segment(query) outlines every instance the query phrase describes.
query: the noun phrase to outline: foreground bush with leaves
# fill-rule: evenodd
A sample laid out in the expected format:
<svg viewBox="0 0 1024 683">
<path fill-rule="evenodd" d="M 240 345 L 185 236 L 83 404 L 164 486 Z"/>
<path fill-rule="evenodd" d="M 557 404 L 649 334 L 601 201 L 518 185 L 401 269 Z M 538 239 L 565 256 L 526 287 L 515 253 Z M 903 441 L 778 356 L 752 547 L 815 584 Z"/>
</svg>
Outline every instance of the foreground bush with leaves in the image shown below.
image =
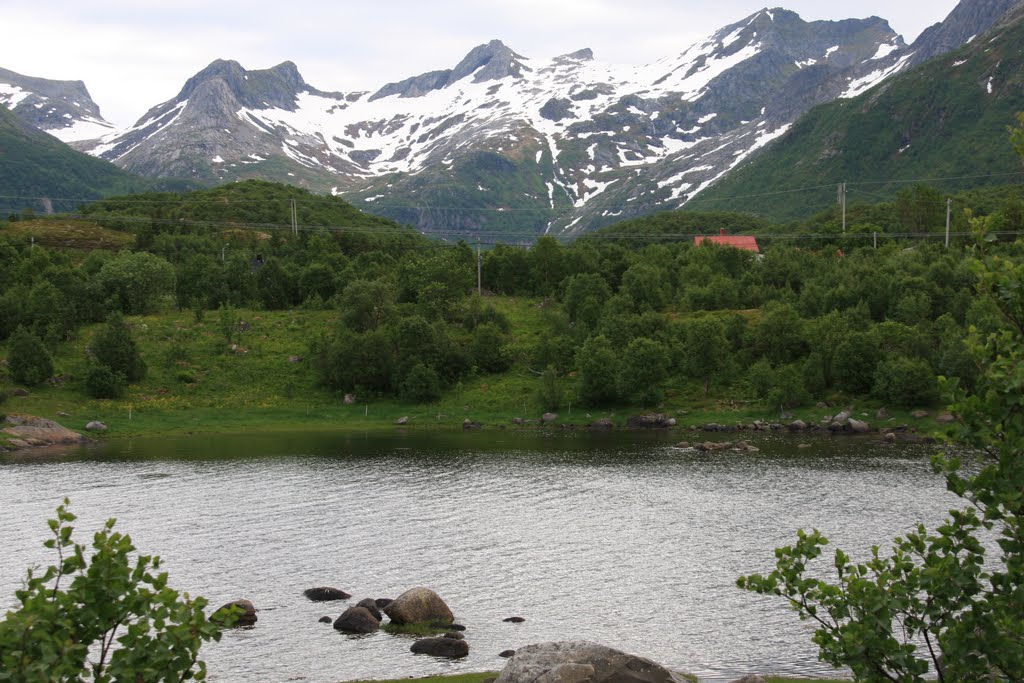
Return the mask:
<svg viewBox="0 0 1024 683">
<path fill-rule="evenodd" d="M 202 642 L 220 639 L 219 627 L 208 620 L 204 612 L 207 602 L 201 597 L 192 598 L 169 587 L 158 557 L 136 555 L 130 537 L 115 531 L 113 518 L 94 536 L 89 557 L 85 546 L 72 541 L 73 523 L 76 518 L 68 509 L 69 502 L 66 498 L 49 524 L 53 537 L 43 544 L 57 552 L 57 562 L 38 574 L 30 568 L 23 588 L 15 593 L 20 607 L 7 613 L 0 623 L 0 681 L 18 683 L 65 681 L 131 681 L 135 683 L 205 680 L 205 664 L 197 659 Z"/>
<path fill-rule="evenodd" d="M 819 647 L 819 658 L 837 667 L 850 667 L 857 681 L 919 683 L 928 679 L 946 682 L 1024 681 L 1024 531 L 1020 522 L 1024 506 L 1024 263 L 984 254 L 985 224 L 979 221 L 981 257 L 974 261 L 979 291 L 997 307 L 1004 321 L 1003 329 L 984 335 L 972 332 L 966 344 L 983 373 L 971 395 L 955 391 L 954 411 L 961 417 L 958 438 L 980 451 L 982 460 L 965 473 L 957 459 L 935 458 L 932 466 L 946 477 L 947 488 L 965 501 L 964 509 L 952 510 L 945 523 L 930 533 L 923 525 L 895 541 L 887 557 L 876 546 L 869 561 L 855 564 L 841 549 L 834 552 L 835 582 L 809 576 L 809 564 L 820 556 L 828 540 L 817 531 L 800 531 L 795 545 L 776 549 L 777 568 L 767 576 L 756 574 L 739 578 L 739 587 L 758 593 L 785 597 L 801 616 L 818 624 L 813 640 Z M 993 537 L 998 550 L 990 555 L 980 537 Z"/>
</svg>

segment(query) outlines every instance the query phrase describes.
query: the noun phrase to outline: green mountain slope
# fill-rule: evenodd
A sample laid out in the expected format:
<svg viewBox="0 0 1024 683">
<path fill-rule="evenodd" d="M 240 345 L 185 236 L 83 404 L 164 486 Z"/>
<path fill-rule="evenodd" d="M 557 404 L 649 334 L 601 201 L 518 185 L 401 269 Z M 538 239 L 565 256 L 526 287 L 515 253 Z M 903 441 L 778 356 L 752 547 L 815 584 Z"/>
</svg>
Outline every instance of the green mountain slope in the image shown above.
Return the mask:
<svg viewBox="0 0 1024 683">
<path fill-rule="evenodd" d="M 427 240 L 414 230 L 388 219 L 362 212 L 341 198 L 314 194 L 297 187 L 260 180 L 247 180 L 184 193 L 154 192 L 112 197 L 96 201 L 81 209 L 81 215 L 106 227 L 149 235 L 165 232 L 244 231 L 261 240 L 270 234 L 287 235 L 292 229 L 292 209 L 294 205 L 297 230 L 301 232 L 326 228 L 339 233 L 346 242 L 374 243 L 382 241 L 407 243 L 411 245 L 423 243 Z"/>
<path fill-rule="evenodd" d="M 138 192 L 158 186 L 154 181 L 144 179 L 122 170 L 112 164 L 77 151 L 53 137 L 23 122 L 5 107 L 0 107 L 0 215 L 30 209 L 37 213 L 58 212 L 72 210 L 82 202 L 117 193 Z M 182 184 L 164 181 L 159 186 L 170 188 Z"/>
<path fill-rule="evenodd" d="M 833 102 L 812 110 L 766 151 L 695 198 L 687 209 L 752 211 L 777 220 L 797 219 L 835 205 L 838 183 L 847 182 L 848 202 L 891 197 L 910 183 L 923 181 L 949 192 L 986 184 L 1021 182 L 1024 172 L 1020 160 L 1007 143 L 1007 130 L 1017 112 L 1024 110 L 1024 10 L 1014 15 L 1015 20 L 957 50 L 891 79 L 857 98 Z"/>
</svg>

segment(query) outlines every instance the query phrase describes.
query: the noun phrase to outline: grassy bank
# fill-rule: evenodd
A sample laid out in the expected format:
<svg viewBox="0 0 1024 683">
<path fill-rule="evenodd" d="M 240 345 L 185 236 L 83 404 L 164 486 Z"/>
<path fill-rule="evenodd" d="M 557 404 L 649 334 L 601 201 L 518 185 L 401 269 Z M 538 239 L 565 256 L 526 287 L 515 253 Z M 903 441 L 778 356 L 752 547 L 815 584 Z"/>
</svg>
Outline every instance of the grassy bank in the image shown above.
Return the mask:
<svg viewBox="0 0 1024 683">
<path fill-rule="evenodd" d="M 0 412 L 29 414 L 54 419 L 71 428 L 80 430 L 91 420 L 101 420 L 109 426 L 108 438 L 145 435 L 283 430 L 389 430 L 403 416 L 411 429 L 460 429 L 467 419 L 491 428 L 510 425 L 514 417 L 536 421 L 544 411 L 536 399 L 541 379 L 519 362 L 503 374 L 471 376 L 450 389 L 434 404 L 417 404 L 358 396 L 355 404 L 345 405 L 342 395 L 319 387 L 308 358 L 310 341 L 336 324 L 337 312 L 316 310 L 263 311 L 237 311 L 243 330 L 229 343 L 220 328 L 218 312 L 206 312 L 200 320 L 189 310 L 129 318 L 132 333 L 149 368 L 144 380 L 131 386 L 122 400 L 96 400 L 86 397 L 82 381 L 87 369 L 87 348 L 100 326 L 83 327 L 72 342 L 59 345 L 54 361 L 57 381 L 30 389 L 26 396 L 11 396 L 16 387 L 0 372 L 0 390 L 10 395 Z M 758 404 L 721 395 L 705 397 L 700 385 L 667 385 L 663 402 L 656 406 L 622 405 L 594 410 L 574 403 L 577 377 L 560 378 L 563 401 L 554 424 L 582 427 L 599 418 L 608 418 L 621 427 L 629 416 L 656 410 L 674 416 L 682 427 L 712 422 L 729 424 L 778 419 L 778 413 Z M 509 298 L 496 301 L 518 329 L 515 345 L 527 346 L 538 332 L 536 301 Z M 906 424 L 925 432 L 936 431 L 935 422 L 894 411 L 884 425 Z M 805 408 L 792 412 L 811 424 L 840 408 Z M 856 415 L 874 424 L 875 406 L 857 406 Z M 0 344 L 0 357 L 6 357 L 6 348 Z"/>
</svg>

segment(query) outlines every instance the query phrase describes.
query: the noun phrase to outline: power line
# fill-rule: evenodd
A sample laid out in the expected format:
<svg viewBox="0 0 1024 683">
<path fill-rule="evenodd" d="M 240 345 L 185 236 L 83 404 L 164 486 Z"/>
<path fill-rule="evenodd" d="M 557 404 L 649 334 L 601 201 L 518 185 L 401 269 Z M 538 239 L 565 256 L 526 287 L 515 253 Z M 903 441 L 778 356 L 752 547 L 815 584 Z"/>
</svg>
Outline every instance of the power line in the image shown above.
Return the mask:
<svg viewBox="0 0 1024 683">
<path fill-rule="evenodd" d="M 243 204 L 270 204 L 294 201 L 298 206 L 311 203 L 325 203 L 339 200 L 351 205 L 355 200 L 374 208 L 442 211 L 465 211 L 503 213 L 523 212 L 557 214 L 564 213 L 549 206 L 525 207 L 479 207 L 447 204 L 428 204 L 412 202 L 393 203 L 389 202 L 376 203 L 360 197 L 347 198 L 342 195 L 320 195 L 310 194 L 301 198 L 243 199 L 223 197 L 188 201 L 191 206 Z M 14 200 L 41 201 L 45 199 L 56 202 L 89 204 L 107 201 L 132 204 L 181 204 L 179 199 L 150 199 L 133 195 L 103 198 L 83 198 L 0 195 L 0 199 Z M 882 180 L 845 182 L 846 186 L 881 186 L 893 184 L 907 184 L 1024 176 L 1024 171 L 956 176 L 915 178 L 909 179 L 892 178 Z M 815 191 L 835 187 L 834 183 L 823 184 L 755 193 L 738 194 L 721 197 L 702 198 L 702 202 L 716 202 L 777 196 Z M 664 207 L 672 202 L 659 201 L 648 203 L 622 203 L 618 204 L 591 202 L 585 208 L 608 211 L 614 209 L 622 213 L 632 213 L 636 208 Z"/>
</svg>

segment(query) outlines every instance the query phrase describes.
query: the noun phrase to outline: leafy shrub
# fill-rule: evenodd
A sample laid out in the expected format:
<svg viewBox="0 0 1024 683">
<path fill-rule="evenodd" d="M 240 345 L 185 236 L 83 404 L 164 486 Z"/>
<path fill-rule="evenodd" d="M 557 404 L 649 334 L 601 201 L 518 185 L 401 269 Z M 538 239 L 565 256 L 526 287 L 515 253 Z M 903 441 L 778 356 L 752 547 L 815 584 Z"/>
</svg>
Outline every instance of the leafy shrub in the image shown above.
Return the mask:
<svg viewBox="0 0 1024 683">
<path fill-rule="evenodd" d="M 85 389 L 88 396 L 99 399 L 113 399 L 122 397 L 126 388 L 126 381 L 124 375 L 103 364 L 95 364 L 90 367 L 85 380 Z"/>
<path fill-rule="evenodd" d="M 436 372 L 422 363 L 416 363 L 411 369 L 400 384 L 399 389 L 400 396 L 406 400 L 419 403 L 424 403 L 436 400 L 440 397 L 441 393 L 440 381 Z"/>
<path fill-rule="evenodd" d="M 53 364 L 50 355 L 42 341 L 24 328 L 19 326 L 10 337 L 8 345 L 8 363 L 11 376 L 15 382 L 27 386 L 35 386 L 43 382 L 53 375 Z"/>
<path fill-rule="evenodd" d="M 492 323 L 487 323 L 478 326 L 475 330 L 472 342 L 472 353 L 475 364 L 481 371 L 495 373 L 505 371 L 511 364 L 511 360 L 504 349 L 505 343 L 504 335 L 498 327 Z"/>
<path fill-rule="evenodd" d="M 558 372 L 554 365 L 548 365 L 541 376 L 541 383 L 537 393 L 537 399 L 542 409 L 552 411 L 556 410 L 560 407 L 562 399 L 562 391 L 558 379 Z"/>
<path fill-rule="evenodd" d="M 879 363 L 875 372 L 873 394 L 880 399 L 901 407 L 910 407 L 933 404 L 938 400 L 939 390 L 935 372 L 925 360 L 900 356 L 885 359 Z"/>
<path fill-rule="evenodd" d="M 147 371 L 147 367 L 140 354 L 127 325 L 120 313 L 114 312 L 97 334 L 91 346 L 92 353 L 99 364 L 106 366 L 116 373 L 120 373 L 127 382 L 136 382 L 144 378 Z"/>
<path fill-rule="evenodd" d="M 115 520 L 109 520 L 93 538 L 91 554 L 72 539 L 74 515 L 68 511 L 67 498 L 48 525 L 53 535 L 43 546 L 56 551 L 58 561 L 39 574 L 30 568 L 22 588 L 16 592 L 17 606 L 0 621 L 0 670 L 5 680 L 25 682 L 81 681 L 84 675 L 94 682 L 205 680 L 205 664 L 197 659 L 202 642 L 220 640 L 220 631 L 203 613 L 208 601 L 200 597 L 192 598 L 169 587 L 167 574 L 160 571 L 160 558 L 137 554 L 129 536 L 113 531 Z M 120 647 L 110 648 L 116 637 Z"/>
</svg>

